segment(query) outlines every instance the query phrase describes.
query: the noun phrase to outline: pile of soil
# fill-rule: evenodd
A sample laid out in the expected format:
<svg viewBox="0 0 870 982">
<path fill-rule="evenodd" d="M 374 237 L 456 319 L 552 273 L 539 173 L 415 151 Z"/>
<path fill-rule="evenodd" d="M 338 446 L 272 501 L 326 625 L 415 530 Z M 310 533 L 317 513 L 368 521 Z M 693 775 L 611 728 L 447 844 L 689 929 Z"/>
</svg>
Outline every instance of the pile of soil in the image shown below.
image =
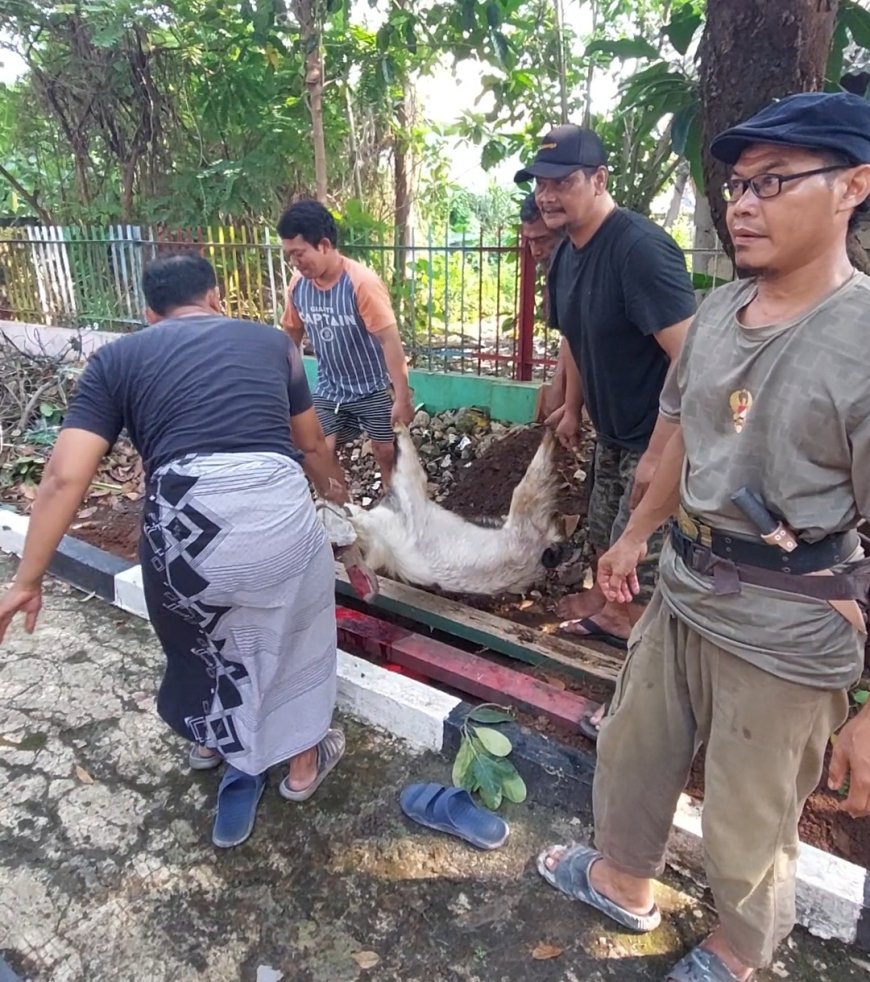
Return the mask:
<svg viewBox="0 0 870 982">
<path fill-rule="evenodd" d="M 138 562 L 138 548 L 142 519 L 142 501 L 129 501 L 121 496 L 102 500 L 99 504 L 81 510 L 77 519 L 70 528 L 69 534 L 90 544 L 116 555 L 121 556 L 134 562 Z"/>
<path fill-rule="evenodd" d="M 485 452 L 459 470 L 455 482 L 443 501 L 444 507 L 466 518 L 500 517 L 508 512 L 513 491 L 522 478 L 542 439 L 543 430 L 540 426 L 514 430 L 489 446 Z M 587 481 L 589 449 L 581 445 L 580 451 L 572 453 L 557 445 L 555 459 L 560 485 L 557 506 L 561 514 L 582 516 L 586 513 L 588 497 Z"/>
</svg>

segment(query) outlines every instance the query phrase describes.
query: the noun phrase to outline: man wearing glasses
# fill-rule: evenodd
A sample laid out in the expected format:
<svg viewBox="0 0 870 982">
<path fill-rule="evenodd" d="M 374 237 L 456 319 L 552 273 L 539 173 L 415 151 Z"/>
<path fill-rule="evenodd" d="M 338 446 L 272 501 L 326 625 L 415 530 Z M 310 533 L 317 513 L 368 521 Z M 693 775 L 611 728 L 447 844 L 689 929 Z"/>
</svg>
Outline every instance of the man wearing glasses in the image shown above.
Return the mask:
<svg viewBox="0 0 870 982">
<path fill-rule="evenodd" d="M 546 226 L 567 235 L 553 256 L 548 279 L 550 324 L 563 334 L 560 357 L 565 373 L 565 403 L 548 420 L 566 445 L 576 442 L 582 409 L 586 408 L 597 435 L 588 517 L 588 536 L 598 558 L 618 537 L 628 519 L 630 504 L 636 504 L 647 486 L 673 425 L 663 419 L 656 428 L 659 396 L 671 361 L 678 356 L 696 304 L 683 253 L 671 237 L 647 218 L 617 206 L 607 189 L 607 159 L 601 140 L 593 132 L 574 125 L 557 126 L 543 138 L 533 162 L 514 176 L 517 184 L 534 179 L 536 202 Z M 639 618 L 655 584 L 658 550 L 653 546 L 640 572 L 644 590 L 628 604 L 607 603 L 598 587 L 564 599 L 558 609 L 564 631 L 624 648 L 633 623 Z M 594 738 L 599 716 L 587 722 L 584 731 Z"/>
<path fill-rule="evenodd" d="M 849 93 L 808 93 L 777 101 L 712 141 L 712 154 L 732 167 L 725 189 L 728 226 L 742 278 L 710 294 L 697 313 L 678 364 L 662 393 L 661 414 L 676 427 L 652 482 L 618 542 L 598 563 L 598 580 L 607 599 L 628 600 L 638 589 L 636 570 L 651 532 L 676 513 L 661 559 L 659 588 L 634 632 L 619 690 L 601 730 L 593 795 L 597 849 L 552 847 L 540 856 L 539 869 L 550 882 L 630 927 L 648 931 L 659 923 L 651 881 L 661 873 L 672 816 L 698 746 L 705 746 L 704 843 L 707 875 L 721 921 L 715 932 L 670 971 L 670 982 L 744 982 L 767 964 L 794 924 L 798 821 L 807 797 L 817 787 L 830 737 L 847 718 L 848 692 L 863 669 L 870 572 L 855 529 L 870 513 L 870 279 L 853 268 L 846 253 L 847 233 L 870 196 L 870 103 Z M 834 746 L 828 785 L 844 791 L 843 809 L 854 817 L 870 816 L 870 708 L 865 708 L 841 730 Z"/>
</svg>

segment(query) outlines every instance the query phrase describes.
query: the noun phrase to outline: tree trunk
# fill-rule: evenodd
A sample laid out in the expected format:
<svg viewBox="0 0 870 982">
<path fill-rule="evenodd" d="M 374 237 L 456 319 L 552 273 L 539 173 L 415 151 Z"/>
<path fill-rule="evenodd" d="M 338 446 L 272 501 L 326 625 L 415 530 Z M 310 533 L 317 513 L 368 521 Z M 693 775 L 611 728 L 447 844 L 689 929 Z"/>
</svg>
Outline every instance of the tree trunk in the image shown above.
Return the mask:
<svg viewBox="0 0 870 982">
<path fill-rule="evenodd" d="M 699 50 L 700 64 L 700 93 L 704 153 L 703 164 L 706 192 L 716 230 L 728 254 L 733 257 L 733 249 L 727 232 L 721 186 L 727 175 L 727 167 L 711 157 L 709 150 L 710 142 L 721 131 L 742 121 L 776 98 L 803 91 L 817 91 L 823 87 L 839 0 L 708 0 L 705 26 Z"/>
<path fill-rule="evenodd" d="M 327 196 L 327 171 L 322 99 L 323 91 L 323 61 L 321 37 L 321 27 L 317 0 L 292 0 L 292 9 L 299 24 L 303 50 L 306 54 L 305 63 L 305 84 L 308 94 L 308 106 L 312 123 L 312 137 L 315 171 L 315 193 L 318 201 L 325 203 Z"/>
<path fill-rule="evenodd" d="M 566 65 L 566 47 L 564 33 L 564 18 L 562 6 L 562 0 L 553 0 L 558 50 L 558 69 L 560 104 L 560 123 L 567 124 L 569 120 L 568 87 Z"/>
<path fill-rule="evenodd" d="M 395 132 L 393 143 L 395 208 L 395 233 L 394 286 L 401 323 L 406 321 L 410 314 L 405 308 L 404 284 L 406 277 L 406 267 L 411 259 L 412 233 L 413 228 L 414 174 L 410 133 L 413 126 L 415 109 L 415 90 L 412 82 L 406 79 L 403 85 L 402 97 L 397 104 Z"/>
<path fill-rule="evenodd" d="M 666 231 L 670 231 L 678 219 L 680 214 L 684 193 L 688 182 L 689 172 L 689 166 L 687 161 L 681 161 L 677 166 L 671 200 L 663 225 Z"/>
</svg>

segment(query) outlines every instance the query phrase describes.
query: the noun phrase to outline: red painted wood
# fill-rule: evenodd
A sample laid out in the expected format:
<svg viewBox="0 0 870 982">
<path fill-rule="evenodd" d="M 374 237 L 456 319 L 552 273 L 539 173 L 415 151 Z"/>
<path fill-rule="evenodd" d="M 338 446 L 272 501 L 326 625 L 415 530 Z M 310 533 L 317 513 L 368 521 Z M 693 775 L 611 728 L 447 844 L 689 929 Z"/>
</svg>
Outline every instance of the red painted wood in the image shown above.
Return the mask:
<svg viewBox="0 0 870 982">
<path fill-rule="evenodd" d="M 536 715 L 542 715 L 559 725 L 576 732 L 579 719 L 598 708 L 598 704 L 575 693 L 568 692 L 521 672 L 492 663 L 486 659 L 354 610 L 338 606 L 337 611 L 339 641 L 353 652 L 363 653 L 378 660 L 392 662 L 467 695 L 488 701 L 510 705 Z"/>
<path fill-rule="evenodd" d="M 520 251 L 520 300 L 517 323 L 518 355 L 515 376 L 519 381 L 531 381 L 534 353 L 535 301 L 538 278 L 536 264 L 527 243 L 522 239 Z"/>
</svg>

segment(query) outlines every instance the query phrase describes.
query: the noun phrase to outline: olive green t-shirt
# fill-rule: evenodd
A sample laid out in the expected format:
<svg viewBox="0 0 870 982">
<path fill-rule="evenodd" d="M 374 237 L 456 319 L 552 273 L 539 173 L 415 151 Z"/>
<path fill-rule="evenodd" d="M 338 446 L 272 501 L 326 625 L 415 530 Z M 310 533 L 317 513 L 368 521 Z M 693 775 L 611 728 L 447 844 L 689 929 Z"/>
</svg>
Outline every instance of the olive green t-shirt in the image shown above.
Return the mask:
<svg viewBox="0 0 870 982">
<path fill-rule="evenodd" d="M 712 527 L 755 536 L 759 532 L 730 501 L 730 494 L 747 485 L 805 541 L 814 542 L 829 534 L 852 529 L 870 515 L 870 278 L 856 272 L 850 280 L 810 311 L 788 323 L 748 329 L 739 324 L 737 313 L 751 301 L 757 287 L 754 280 L 737 281 L 715 291 L 703 302 L 690 329 L 680 361 L 661 394 L 661 414 L 681 424 L 687 452 L 680 496 L 686 509 Z M 839 688 L 853 684 L 861 674 L 865 638 L 826 602 L 742 583 L 739 596 L 714 596 L 711 579 L 692 572 L 668 545 L 662 555 L 660 581 L 664 598 L 680 617 L 711 641 L 781 678 L 825 688 Z"/>
</svg>

